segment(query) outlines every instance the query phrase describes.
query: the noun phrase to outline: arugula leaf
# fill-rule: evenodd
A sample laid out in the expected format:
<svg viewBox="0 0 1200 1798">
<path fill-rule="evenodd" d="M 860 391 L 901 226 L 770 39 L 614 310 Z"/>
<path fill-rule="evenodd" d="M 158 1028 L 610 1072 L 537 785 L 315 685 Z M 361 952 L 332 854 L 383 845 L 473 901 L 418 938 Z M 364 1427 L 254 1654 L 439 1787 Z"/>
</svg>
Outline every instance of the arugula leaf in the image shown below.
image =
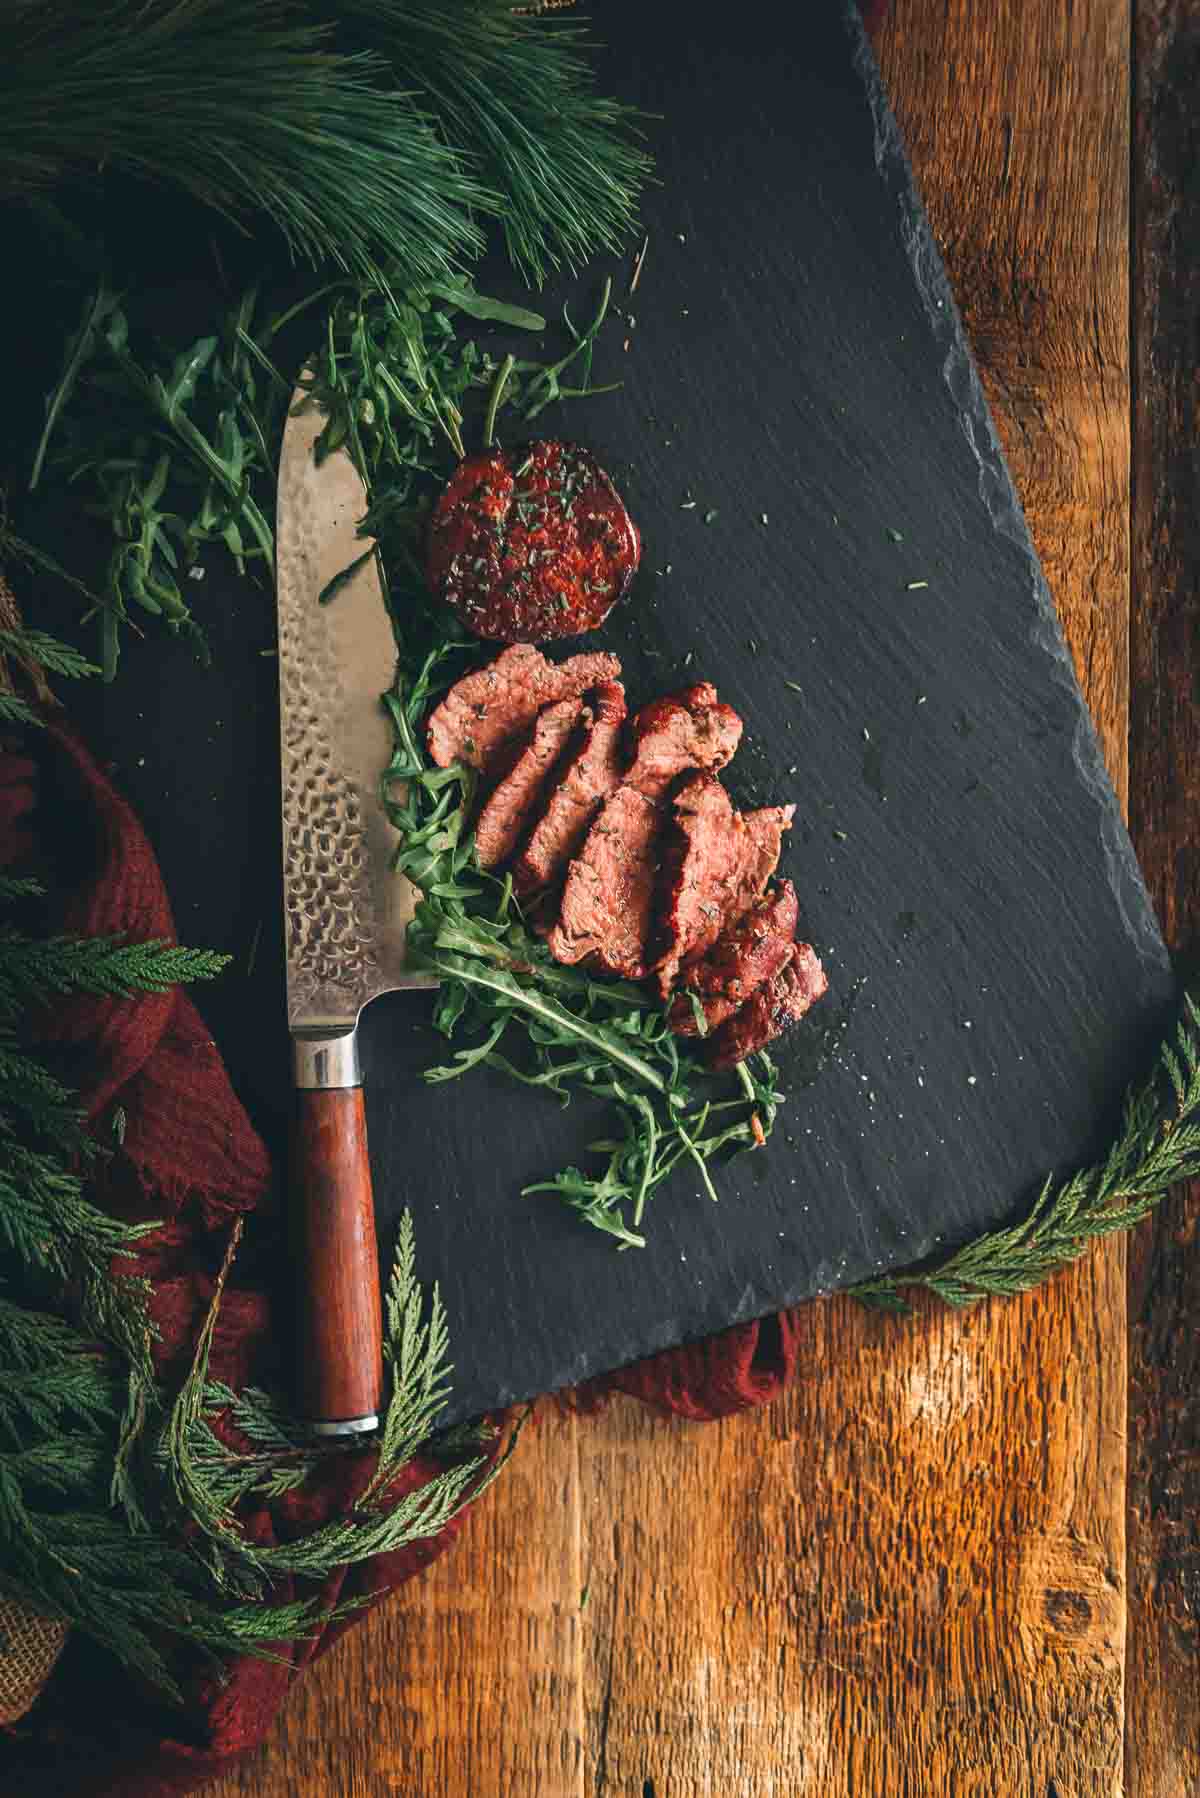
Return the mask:
<svg viewBox="0 0 1200 1798">
<path fill-rule="evenodd" d="M 528 1194 L 553 1193 L 589 1225 L 611 1236 L 624 1249 L 644 1246 L 645 1207 L 664 1182 L 686 1165 L 693 1169 L 702 1193 L 717 1198 L 711 1168 L 722 1153 L 756 1147 L 770 1133 L 781 1099 L 773 1065 L 764 1053 L 729 1077 L 713 1077 L 702 1062 L 698 1043 L 675 1036 L 660 1002 L 642 987 L 560 966 L 526 924 L 509 878 L 499 879 L 477 867 L 470 823 L 475 776 L 466 768 L 435 769 L 424 750 L 423 727 L 428 711 L 445 689 L 488 650 L 455 634 L 458 627 L 416 589 L 393 602 L 400 656 L 395 686 L 384 698 L 394 730 L 394 751 L 381 788 L 388 815 L 403 835 L 395 863 L 423 892 L 407 935 L 410 962 L 436 972 L 441 982 L 433 1021 L 456 1046 L 449 1061 L 426 1071 L 425 1079 L 440 1084 L 486 1066 L 568 1104 L 578 1097 L 604 1101 L 612 1121 L 612 1134 L 589 1146 L 601 1162 L 593 1172 L 575 1165 L 525 1189 Z"/>
</svg>

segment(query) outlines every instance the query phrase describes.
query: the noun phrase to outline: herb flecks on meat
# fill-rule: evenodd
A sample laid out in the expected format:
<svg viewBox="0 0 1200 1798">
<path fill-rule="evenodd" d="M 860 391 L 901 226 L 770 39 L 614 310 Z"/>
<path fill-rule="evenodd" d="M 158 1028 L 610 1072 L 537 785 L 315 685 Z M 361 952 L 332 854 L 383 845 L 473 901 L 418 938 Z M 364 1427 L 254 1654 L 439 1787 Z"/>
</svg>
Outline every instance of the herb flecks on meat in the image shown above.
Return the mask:
<svg viewBox="0 0 1200 1798">
<path fill-rule="evenodd" d="M 456 682 L 429 718 L 426 733 L 430 758 L 440 768 L 449 768 L 458 761 L 486 774 L 495 770 L 497 758 L 523 736 L 545 705 L 584 694 L 591 686 L 617 678 L 621 666 L 615 656 L 603 653 L 580 654 L 558 664 L 548 661 L 532 644 L 520 643 L 505 649 L 490 665 L 478 669 Z"/>
<path fill-rule="evenodd" d="M 390 698 L 399 747 L 388 780 L 407 783 L 407 799 L 388 808 L 404 837 L 398 863 L 425 892 L 408 938 L 413 962 L 437 972 L 442 983 L 435 1019 L 446 1035 L 471 1039 L 430 1080 L 448 1080 L 484 1064 L 567 1100 L 576 1089 L 610 1101 L 621 1128 L 590 1148 L 606 1158 L 600 1171 L 571 1167 L 528 1191 L 554 1191 L 591 1224 L 637 1246 L 645 1204 L 671 1170 L 685 1163 L 706 1193 L 717 1197 L 708 1165 L 721 1148 L 763 1146 L 779 1101 L 773 1065 L 762 1047 L 818 998 L 826 979 L 810 947 L 794 943 L 798 901 L 790 883 L 759 897 L 776 865 L 790 806 L 738 815 L 715 776 L 739 746 L 742 722 L 707 682 L 651 702 L 628 721 L 615 658 L 575 657 L 557 666 L 529 644 L 514 645 L 446 690 L 442 669 L 462 641 L 433 649 L 413 690 Z M 669 1009 L 642 984 L 657 941 L 664 994 L 679 974 L 686 983 Z M 738 1074 L 735 1097 L 704 1086 L 713 1070 Z M 519 882 L 537 899 L 536 924 L 515 903 Z M 420 726 L 437 692 L 444 693 L 425 725 L 433 768 L 420 751 Z M 672 816 L 687 853 L 669 853 Z M 693 841 L 685 824 L 704 815 Z"/>
</svg>

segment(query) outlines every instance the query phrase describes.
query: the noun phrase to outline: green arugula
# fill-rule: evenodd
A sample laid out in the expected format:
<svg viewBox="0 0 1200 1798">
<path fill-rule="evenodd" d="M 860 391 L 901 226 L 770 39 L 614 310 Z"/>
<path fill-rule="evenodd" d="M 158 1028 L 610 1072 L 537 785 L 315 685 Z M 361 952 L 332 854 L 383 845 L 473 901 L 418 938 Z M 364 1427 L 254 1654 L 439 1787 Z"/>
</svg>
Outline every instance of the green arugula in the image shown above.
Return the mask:
<svg viewBox="0 0 1200 1798">
<path fill-rule="evenodd" d="M 570 347 L 553 362 L 507 356 L 500 362 L 461 329 L 464 318 L 529 332 L 544 332 L 547 320 L 531 310 L 479 294 L 465 277 L 452 277 L 420 287 L 352 278 L 333 280 L 276 312 L 254 288 L 240 298 L 214 331 L 173 352 L 133 325 L 122 296 L 102 281 L 86 303 L 45 406 L 45 423 L 32 462 L 31 487 L 52 476 L 74 487 L 115 539 L 102 591 L 89 599 L 85 618 L 98 620 L 103 676 L 115 677 L 122 634 L 138 615 L 155 617 L 207 659 L 205 632 L 192 607 L 204 579 L 203 552 L 212 545 L 231 557 L 239 573 L 271 573 L 278 442 L 296 386 L 306 391 L 327 416 L 316 449 L 319 458 L 345 447 L 364 478 L 371 500 L 360 531 L 376 538 L 386 566 L 402 578 L 417 576 L 420 532 L 433 492 L 464 452 L 463 419 L 471 395 L 489 392 L 485 440 L 490 441 L 500 409 L 529 422 L 554 400 L 611 390 L 590 385 L 590 357 L 608 309 L 611 281 L 604 282 L 596 311 L 586 329 L 577 333 L 564 312 Z M 277 351 L 300 336 L 303 369 L 294 383 L 280 373 Z M 362 557 L 333 577 L 320 597 L 332 602 Z M 589 372 L 580 383 L 565 387 L 561 376 L 582 356 Z"/>
<path fill-rule="evenodd" d="M 394 863 L 423 893 L 407 936 L 410 962 L 440 978 L 434 1024 L 448 1039 L 467 1040 L 449 1062 L 426 1070 L 425 1080 L 439 1084 L 485 1065 L 569 1103 L 575 1098 L 605 1101 L 613 1131 L 587 1145 L 600 1162 L 597 1172 L 571 1166 L 524 1192 L 553 1192 L 585 1221 L 628 1247 L 644 1247 L 643 1220 L 647 1202 L 675 1170 L 688 1165 L 710 1200 L 718 1198 L 709 1166 L 721 1154 L 758 1146 L 770 1134 L 781 1099 L 774 1065 L 765 1053 L 726 1078 L 713 1077 L 704 1066 L 697 1045 L 672 1033 L 661 1003 L 632 982 L 597 979 L 558 964 L 526 924 L 508 878 L 500 879 L 478 868 L 469 820 L 476 777 L 468 768 L 435 768 L 424 751 L 424 722 L 432 704 L 487 648 L 463 636 L 416 593 L 395 608 L 405 623 L 395 686 L 385 697 L 394 732 L 394 755 L 383 777 L 381 797 L 402 838 Z"/>
</svg>

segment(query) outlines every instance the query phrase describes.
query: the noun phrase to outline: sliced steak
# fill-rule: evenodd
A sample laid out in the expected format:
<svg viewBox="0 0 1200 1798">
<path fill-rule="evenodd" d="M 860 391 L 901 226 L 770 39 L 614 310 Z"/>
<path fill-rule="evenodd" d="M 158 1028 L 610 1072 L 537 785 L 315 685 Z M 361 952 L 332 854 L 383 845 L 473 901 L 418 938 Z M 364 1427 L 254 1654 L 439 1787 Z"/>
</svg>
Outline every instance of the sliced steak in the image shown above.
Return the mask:
<svg viewBox="0 0 1200 1798">
<path fill-rule="evenodd" d="M 795 806 L 767 808 L 746 814 L 738 814 L 722 784 L 712 774 L 696 773 L 683 780 L 674 796 L 664 859 L 663 900 L 652 963 L 663 999 L 670 997 L 681 969 L 704 955 L 726 928 L 738 922 L 761 895 L 777 865 L 784 831 L 790 828 Z"/>
<path fill-rule="evenodd" d="M 429 530 L 427 575 L 430 587 L 475 635 L 510 643 L 565 638 L 598 628 L 632 582 L 640 557 L 640 536 L 613 482 L 586 448 L 544 439 L 515 449 L 495 448 L 463 460 L 434 507 Z"/>
<path fill-rule="evenodd" d="M 566 698 L 582 696 L 590 687 L 619 678 L 621 668 L 616 656 L 603 653 L 580 654 L 558 664 L 550 663 L 533 645 L 523 643 L 507 647 L 492 663 L 463 677 L 450 690 L 428 718 L 427 741 L 431 758 L 439 767 L 448 767 L 458 760 L 485 773 L 499 774 L 514 748 L 544 707 Z"/>
<path fill-rule="evenodd" d="M 497 867 L 514 854 L 528 820 L 537 805 L 539 797 L 582 714 L 590 717 L 582 700 L 573 696 L 546 707 L 537 715 L 529 741 L 510 770 L 497 785 L 481 809 L 476 825 L 476 855 L 481 868 Z"/>
<path fill-rule="evenodd" d="M 581 845 L 601 804 L 622 782 L 625 765 L 621 735 L 626 714 L 624 688 L 617 682 L 604 682 L 591 693 L 585 715 L 556 777 L 543 807 L 514 866 L 514 885 L 523 896 L 556 886 Z"/>
<path fill-rule="evenodd" d="M 592 825 L 580 856 L 571 861 L 557 921 L 546 939 L 554 958 L 568 964 L 588 959 L 605 972 L 638 980 L 646 974 L 646 944 L 652 921 L 660 852 L 661 808 L 625 784 L 611 796 Z"/>
<path fill-rule="evenodd" d="M 674 780 L 684 771 L 722 767 L 730 760 L 740 739 L 743 724 L 731 707 L 719 703 L 715 687 L 704 682 L 642 708 L 631 723 L 634 757 L 623 784 L 612 793 L 598 813 L 577 856 L 569 864 L 558 921 L 547 937 L 552 955 L 571 964 L 586 959 L 601 970 L 635 980 L 645 976 L 662 849 L 660 838 L 667 814 L 667 795 Z"/>
<path fill-rule="evenodd" d="M 633 760 L 625 779 L 646 797 L 658 801 L 680 774 L 692 770 L 716 771 L 727 764 L 736 752 L 743 730 L 742 720 L 732 708 L 719 702 L 716 688 L 706 681 L 649 703 L 636 714 L 631 725 Z"/>
<path fill-rule="evenodd" d="M 699 1034 L 692 994 L 702 1010 L 708 1035 L 715 1030 L 767 981 L 775 976 L 792 958 L 799 903 L 792 883 L 786 880 L 757 900 L 737 925 L 725 930 L 705 959 L 687 970 L 685 991 L 678 994 L 670 1010 L 671 1029 L 682 1035 Z"/>
<path fill-rule="evenodd" d="M 709 1061 L 714 1072 L 729 1069 L 766 1046 L 802 1017 L 826 991 L 828 982 L 819 960 L 809 944 L 795 944 L 791 957 L 784 967 L 757 990 L 743 1006 L 722 1024 L 710 1041 Z"/>
</svg>

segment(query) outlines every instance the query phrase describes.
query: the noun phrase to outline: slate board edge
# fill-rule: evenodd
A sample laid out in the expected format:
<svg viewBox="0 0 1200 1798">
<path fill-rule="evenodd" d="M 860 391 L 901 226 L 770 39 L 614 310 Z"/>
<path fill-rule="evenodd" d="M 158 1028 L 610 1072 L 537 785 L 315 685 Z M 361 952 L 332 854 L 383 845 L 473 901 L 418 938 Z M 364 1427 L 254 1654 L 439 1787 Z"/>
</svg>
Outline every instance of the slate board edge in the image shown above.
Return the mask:
<svg viewBox="0 0 1200 1798">
<path fill-rule="evenodd" d="M 1169 952 L 1155 922 L 1156 914 L 1106 765 L 1096 728 L 1075 673 L 1072 658 L 987 401 L 957 303 L 913 175 L 899 123 L 890 105 L 879 66 L 856 4 L 846 0 L 843 16 L 874 123 L 876 168 L 898 203 L 901 237 L 934 339 L 944 348 L 943 378 L 959 413 L 961 428 L 979 467 L 979 495 L 995 530 L 1016 545 L 1026 562 L 1038 616 L 1031 638 L 1050 660 L 1053 677 L 1068 693 L 1077 711 L 1072 757 L 1097 810 L 1097 825 L 1115 904 L 1129 938 L 1150 972 L 1170 966 Z"/>
</svg>

